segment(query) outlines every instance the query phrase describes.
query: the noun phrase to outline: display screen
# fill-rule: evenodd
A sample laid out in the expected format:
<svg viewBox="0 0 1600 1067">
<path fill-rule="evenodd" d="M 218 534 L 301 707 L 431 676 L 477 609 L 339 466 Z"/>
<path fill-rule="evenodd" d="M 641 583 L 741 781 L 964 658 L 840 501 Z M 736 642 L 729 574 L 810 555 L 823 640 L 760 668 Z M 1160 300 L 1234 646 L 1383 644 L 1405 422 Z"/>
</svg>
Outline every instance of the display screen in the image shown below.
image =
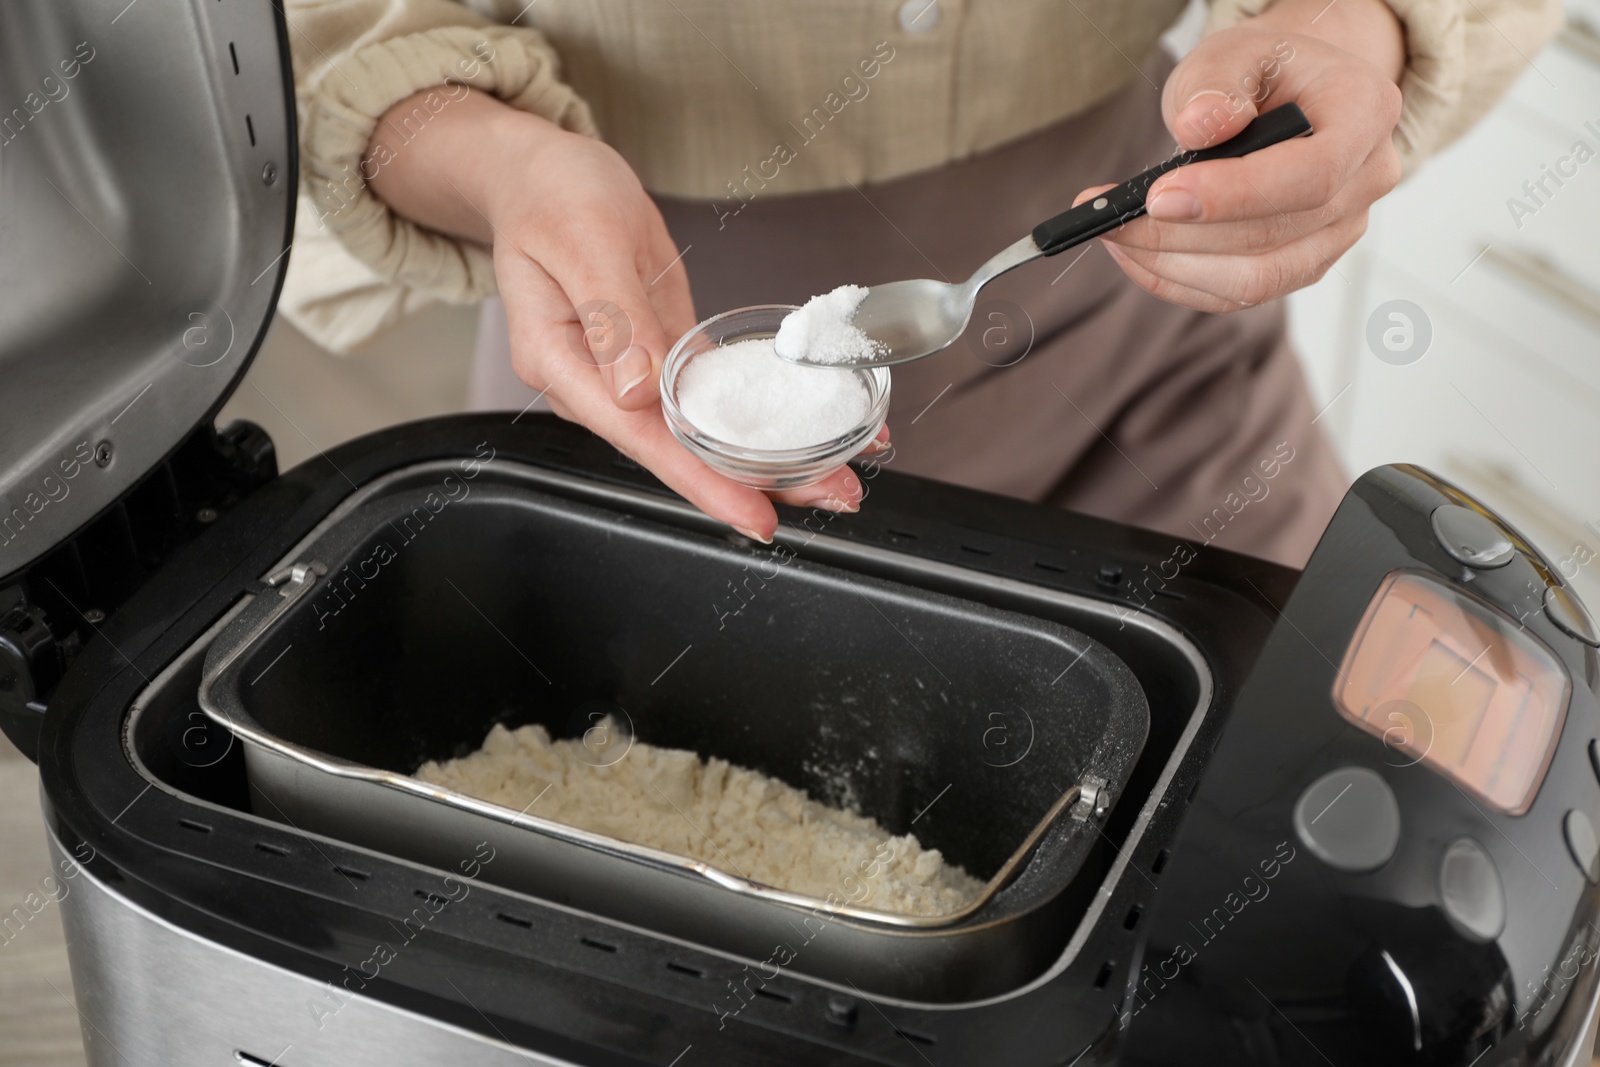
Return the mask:
<svg viewBox="0 0 1600 1067">
<path fill-rule="evenodd" d="M 1517 815 L 1527 810 L 1545 774 L 1565 716 L 1571 689 L 1568 674 L 1549 649 L 1501 613 L 1437 579 L 1419 573 L 1397 572 L 1386 577 L 1363 617 L 1335 681 L 1333 703 L 1345 717 L 1378 736 L 1410 762 L 1429 764 L 1502 811 Z"/>
</svg>

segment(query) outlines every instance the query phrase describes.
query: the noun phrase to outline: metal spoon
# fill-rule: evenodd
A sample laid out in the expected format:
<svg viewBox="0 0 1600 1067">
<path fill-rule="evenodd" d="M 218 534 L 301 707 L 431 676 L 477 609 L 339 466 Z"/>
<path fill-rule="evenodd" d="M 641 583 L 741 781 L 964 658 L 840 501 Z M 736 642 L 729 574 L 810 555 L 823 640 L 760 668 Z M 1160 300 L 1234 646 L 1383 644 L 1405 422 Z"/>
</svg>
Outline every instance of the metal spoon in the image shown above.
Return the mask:
<svg viewBox="0 0 1600 1067">
<path fill-rule="evenodd" d="M 951 345 L 963 334 L 973 311 L 978 291 L 994 278 L 1033 259 L 1056 254 L 1101 235 L 1144 214 L 1146 193 L 1157 178 L 1182 165 L 1222 158 L 1235 158 L 1311 132 L 1311 125 L 1299 107 L 1291 102 L 1257 117 L 1229 141 L 1210 148 L 1184 151 L 1093 199 L 1052 218 L 984 263 L 968 280 L 960 284 L 924 279 L 906 280 L 871 287 L 852 319 L 876 344 L 873 357 L 839 364 L 788 357 L 791 362 L 816 367 L 863 367 L 886 366 L 922 359 Z"/>
</svg>

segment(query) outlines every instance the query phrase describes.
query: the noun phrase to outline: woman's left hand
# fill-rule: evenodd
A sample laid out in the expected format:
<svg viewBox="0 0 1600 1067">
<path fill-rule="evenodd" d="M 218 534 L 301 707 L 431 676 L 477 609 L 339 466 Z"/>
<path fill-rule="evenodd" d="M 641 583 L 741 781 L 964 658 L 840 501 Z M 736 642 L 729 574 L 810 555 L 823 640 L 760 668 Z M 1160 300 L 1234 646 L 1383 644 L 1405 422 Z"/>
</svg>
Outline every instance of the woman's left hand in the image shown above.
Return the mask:
<svg viewBox="0 0 1600 1067">
<path fill-rule="evenodd" d="M 1174 70 L 1162 91 L 1165 123 L 1183 148 L 1203 148 L 1229 139 L 1257 115 L 1283 103 L 1296 102 L 1309 118 L 1315 133 L 1235 159 L 1209 161 L 1179 168 L 1156 181 L 1147 196 L 1148 214 L 1105 236 L 1106 247 L 1134 282 L 1164 300 L 1209 312 L 1229 312 L 1267 302 L 1320 279 L 1365 231 L 1369 207 L 1398 183 L 1401 163 L 1391 138 L 1402 108 L 1397 82 L 1405 62 L 1403 27 L 1384 0 L 1280 0 L 1261 15 L 1207 36 Z M 1103 186 L 1082 191 L 1076 205 L 1111 186 Z"/>
</svg>

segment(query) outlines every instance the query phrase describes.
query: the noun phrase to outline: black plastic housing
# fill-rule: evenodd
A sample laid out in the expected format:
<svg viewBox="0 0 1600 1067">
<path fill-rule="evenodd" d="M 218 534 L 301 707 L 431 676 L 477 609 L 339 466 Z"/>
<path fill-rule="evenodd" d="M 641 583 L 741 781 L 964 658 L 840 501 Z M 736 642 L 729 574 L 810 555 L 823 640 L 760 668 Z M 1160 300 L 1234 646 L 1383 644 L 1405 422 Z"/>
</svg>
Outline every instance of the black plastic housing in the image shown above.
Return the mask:
<svg viewBox="0 0 1600 1067">
<path fill-rule="evenodd" d="M 167 727 L 141 747 L 157 789 L 132 765 L 122 732 L 133 697 L 167 667 L 357 486 L 425 459 L 467 459 L 486 443 L 501 457 L 666 495 L 647 474 L 583 431 L 548 417 L 469 416 L 421 422 L 352 442 L 267 484 L 176 556 L 108 624 L 63 681 L 44 727 L 40 761 L 51 827 L 69 850 L 84 841 L 96 852 L 88 868 L 128 899 L 202 937 L 317 979 L 336 981 L 427 892 L 438 892 L 438 874 L 381 854 L 303 835 L 248 813 L 239 746 L 191 732 L 199 707 L 170 707 Z M 1139 809 L 1120 805 L 1103 828 L 1106 848 L 1093 860 L 1104 871 L 1122 855 L 1130 869 L 1109 888 L 1103 914 L 1065 971 L 1023 994 L 992 1002 L 929 1011 L 885 1003 L 842 1010 L 835 989 L 786 973 L 723 1027 L 715 998 L 743 973 L 738 960 L 483 884 L 462 909 L 450 908 L 364 994 L 483 1034 L 500 1034 L 525 1047 L 597 1064 L 671 1061 L 687 1044 L 723 1063 L 974 1063 L 1059 1064 L 1092 1046 L 1110 1056 L 1120 1038 L 1115 1021 L 1136 952 L 1183 804 L 1156 806 L 1136 847 L 1126 843 Z M 1141 605 L 1189 635 L 1205 650 L 1213 698 L 1166 791 L 1177 802 L 1195 785 L 1223 715 L 1271 628 L 1272 603 L 1293 587 L 1295 572 L 1220 551 L 1204 551 L 1154 598 L 1134 595 L 1132 575 L 1153 573 L 1174 547 L 1166 536 L 894 474 L 890 469 L 869 477 L 870 502 L 861 514 L 831 520 L 828 534 L 1018 584 L 1077 592 L 1137 614 Z M 1136 626 L 1119 626 L 1114 618 L 1091 634 L 1134 669 L 1151 707 L 1151 732 L 1127 791 L 1148 796 L 1192 720 L 1197 694 L 1192 670 Z M 1040 610 L 1035 601 L 998 584 L 974 598 L 1023 613 Z"/>
</svg>

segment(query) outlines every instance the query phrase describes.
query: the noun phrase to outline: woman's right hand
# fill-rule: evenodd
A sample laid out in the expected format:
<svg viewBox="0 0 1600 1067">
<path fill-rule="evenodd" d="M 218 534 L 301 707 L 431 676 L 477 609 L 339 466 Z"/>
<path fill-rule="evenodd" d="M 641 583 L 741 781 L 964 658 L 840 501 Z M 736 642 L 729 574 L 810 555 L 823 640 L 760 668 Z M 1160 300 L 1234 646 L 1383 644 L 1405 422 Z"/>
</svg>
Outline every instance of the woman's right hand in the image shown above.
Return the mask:
<svg viewBox="0 0 1600 1067">
<path fill-rule="evenodd" d="M 778 521 L 769 496 L 724 478 L 697 459 L 673 437 L 660 410 L 658 384 L 661 365 L 673 342 L 697 323 L 686 271 L 658 210 L 627 163 L 611 147 L 473 91 L 445 106 L 418 135 L 402 144 L 391 118 L 412 114 L 418 97 L 399 102 L 381 119 L 369 147 L 369 160 L 384 160 L 369 185 L 394 211 L 426 227 L 492 246 L 497 280 L 509 324 L 513 367 L 520 378 L 544 394 L 557 415 L 583 424 L 650 471 L 708 515 L 762 541 L 770 540 Z M 771 499 L 832 510 L 856 510 L 864 491 L 855 473 L 843 467 L 819 483 Z"/>
</svg>

